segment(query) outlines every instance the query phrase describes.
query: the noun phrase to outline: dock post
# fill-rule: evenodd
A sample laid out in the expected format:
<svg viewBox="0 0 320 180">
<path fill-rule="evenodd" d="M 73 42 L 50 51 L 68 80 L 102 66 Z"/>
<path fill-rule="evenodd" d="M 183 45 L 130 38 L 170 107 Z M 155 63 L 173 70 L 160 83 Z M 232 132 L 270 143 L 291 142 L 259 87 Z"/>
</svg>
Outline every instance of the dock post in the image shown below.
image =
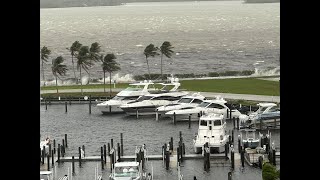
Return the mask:
<svg viewBox="0 0 320 180">
<path fill-rule="evenodd" d="M 63 153 L 64 155 L 65 152 L 65 146 L 66 148 L 65 144 L 65 140 L 63 139 L 62 138 L 62 143 L 63 149 L 62 147 Z"/>
<path fill-rule="evenodd" d="M 54 154 L 56 154 L 56 142 L 54 138 L 53 142 L 54 150 Z"/>
<path fill-rule="evenodd" d="M 91 114 L 91 95 L 89 95 L 89 114 Z"/>
<path fill-rule="evenodd" d="M 225 159 L 228 160 L 228 147 L 229 147 L 227 142 L 225 145 Z M 229 135 L 229 137 L 230 137 L 230 136 Z"/>
<path fill-rule="evenodd" d="M 121 160 L 121 154 L 120 145 L 121 144 L 117 143 L 117 147 L 118 153 L 117 152 L 118 156 L 118 162 L 122 161 Z"/>
<path fill-rule="evenodd" d="M 230 114 L 230 121 L 232 117 L 232 110 L 229 110 Z"/>
<path fill-rule="evenodd" d="M 145 158 L 144 153 L 144 149 L 140 149 L 140 154 L 142 165 L 143 170 L 145 166 L 145 160 L 144 156 Z M 169 153 L 169 152 L 168 151 L 168 153 Z"/>
<path fill-rule="evenodd" d="M 276 151 L 274 147 L 272 151 L 273 165 L 276 166 Z"/>
<path fill-rule="evenodd" d="M 178 164 L 181 163 L 180 158 L 180 154 L 179 145 L 177 148 L 177 162 Z"/>
<path fill-rule="evenodd" d="M 110 143 L 106 144 L 108 145 L 108 154 L 110 157 Z"/>
<path fill-rule="evenodd" d="M 123 156 L 123 133 L 120 133 L 120 144 L 121 142 L 120 147 L 121 145 L 120 149 L 121 147 L 121 156 Z"/>
<path fill-rule="evenodd" d="M 103 147 L 101 146 L 100 150 L 101 148 L 101 165 L 102 169 L 104 169 L 104 165 L 103 154 Z"/>
<path fill-rule="evenodd" d="M 172 152 L 173 150 L 173 137 L 171 137 L 170 140 L 170 148 L 169 148 Z"/>
<path fill-rule="evenodd" d="M 241 143 L 241 137 L 242 136 L 238 135 L 238 150 L 240 154 L 241 152 L 241 146 L 242 148 Z"/>
<path fill-rule="evenodd" d="M 179 131 L 179 140 L 182 144 L 182 133 L 183 132 Z"/>
<path fill-rule="evenodd" d="M 274 128 L 275 130 L 277 126 L 276 123 L 276 117 L 274 120 Z"/>
<path fill-rule="evenodd" d="M 237 122 L 237 129 L 240 130 L 240 127 L 239 118 L 240 117 L 236 118 Z"/>
<path fill-rule="evenodd" d="M 234 130 L 232 130 L 232 146 L 234 143 Z"/>
<path fill-rule="evenodd" d="M 138 109 L 139 108 L 136 108 L 136 116 L 137 120 L 139 116 Z"/>
<path fill-rule="evenodd" d="M 231 119 L 229 116 L 229 108 L 227 108 L 227 117 L 225 118 L 230 119 Z"/>
<path fill-rule="evenodd" d="M 67 134 L 65 134 L 65 147 L 68 148 L 67 138 Z"/>
<path fill-rule="evenodd" d="M 111 111 L 112 107 L 110 105 L 109 107 L 109 113 L 111 113 Z"/>
<path fill-rule="evenodd" d="M 47 102 L 45 98 L 45 110 L 47 110 Z"/>
<path fill-rule="evenodd" d="M 176 113 L 174 111 L 173 118 L 173 122 L 175 126 L 176 124 Z"/>
<path fill-rule="evenodd" d="M 111 149 L 110 152 L 109 156 L 110 160 L 110 167 L 112 173 L 113 162 L 114 156 L 113 151 L 115 150 Z"/>
<path fill-rule="evenodd" d="M 52 166 L 54 166 L 54 150 L 51 151 L 52 162 Z"/>
<path fill-rule="evenodd" d="M 241 155 L 240 153 L 241 157 L 240 156 L 241 159 L 241 164 L 243 168 L 244 166 L 244 149 L 241 150 Z"/>
<path fill-rule="evenodd" d="M 189 119 L 188 123 L 189 121 L 188 127 L 190 130 L 191 126 L 191 115 L 189 115 Z"/>
<path fill-rule="evenodd" d="M 107 161 L 107 153 L 106 146 L 104 143 L 103 149 L 104 163 L 108 162 Z M 108 153 L 109 153 L 109 152 L 108 151 Z"/>
<path fill-rule="evenodd" d="M 231 167 L 233 171 L 235 168 L 234 155 L 234 151 L 232 148 L 231 153 Z"/>
<path fill-rule="evenodd" d="M 43 146 L 42 153 L 42 164 L 44 164 L 45 158 L 45 146 Z"/>
<path fill-rule="evenodd" d="M 170 155 L 169 151 L 165 151 L 166 159 L 165 157 L 166 161 L 166 170 L 170 169 L 169 168 L 170 159 Z"/>
<path fill-rule="evenodd" d="M 59 143 L 58 145 L 58 150 L 57 148 L 58 157 L 58 161 L 57 159 L 58 163 L 60 163 L 60 157 L 61 149 L 60 151 L 61 148 Z"/>
<path fill-rule="evenodd" d="M 47 169 L 48 167 L 47 171 L 50 171 L 50 157 L 51 156 L 47 155 Z M 49 151 L 49 153 L 50 153 L 50 152 Z"/>
<path fill-rule="evenodd" d="M 230 172 L 228 172 L 228 180 L 232 180 L 232 173 Z"/>
<path fill-rule="evenodd" d="M 114 148 L 113 141 L 113 139 L 111 139 L 111 148 Z"/>
<path fill-rule="evenodd" d="M 81 168 L 81 147 L 78 147 L 79 155 L 79 165 Z"/>
<path fill-rule="evenodd" d="M 236 124 L 235 126 L 236 121 L 235 123 L 235 117 L 232 118 L 233 122 L 233 129 L 236 129 Z"/>
<path fill-rule="evenodd" d="M 75 171 L 75 163 L 74 156 L 72 156 L 72 172 L 74 175 Z"/>
<path fill-rule="evenodd" d="M 42 162 L 42 151 L 40 147 L 40 162 Z"/>
<path fill-rule="evenodd" d="M 52 147 L 51 149 L 51 143 L 47 146 L 49 146 L 48 156 L 50 157 L 51 155 L 51 151 Z"/>
<path fill-rule="evenodd" d="M 65 113 L 67 113 L 67 102 L 65 102 Z"/>
<path fill-rule="evenodd" d="M 182 147 L 183 155 L 185 155 L 185 145 L 186 144 L 182 143 Z"/>
</svg>

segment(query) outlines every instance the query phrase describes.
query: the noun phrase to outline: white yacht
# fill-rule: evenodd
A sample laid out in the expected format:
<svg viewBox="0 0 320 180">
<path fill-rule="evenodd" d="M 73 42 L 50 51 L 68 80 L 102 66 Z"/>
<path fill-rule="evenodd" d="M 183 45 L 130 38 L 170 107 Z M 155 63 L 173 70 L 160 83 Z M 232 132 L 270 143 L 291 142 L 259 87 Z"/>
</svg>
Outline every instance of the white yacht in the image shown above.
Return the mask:
<svg viewBox="0 0 320 180">
<path fill-rule="evenodd" d="M 232 107 L 222 98 L 218 96 L 217 95 L 216 99 L 210 100 L 204 100 L 201 104 L 196 107 L 188 107 L 177 110 L 168 111 L 168 112 L 164 114 L 173 118 L 174 118 L 175 115 L 176 120 L 188 120 L 189 116 L 191 116 L 191 119 L 195 120 L 199 120 L 201 114 L 204 113 L 212 113 L 223 114 L 226 119 L 227 115 L 227 111 L 231 109 L 232 111 L 231 116 L 236 118 L 240 116 L 241 114 L 238 110 Z"/>
<path fill-rule="evenodd" d="M 259 131 L 259 138 L 256 138 L 255 131 L 257 130 L 253 129 L 244 129 L 240 131 L 245 131 L 245 137 L 242 136 L 242 132 L 241 134 L 241 138 L 242 142 L 244 148 L 249 148 L 253 149 L 258 147 L 260 144 L 260 139 L 262 136 L 262 135 Z"/>
<path fill-rule="evenodd" d="M 163 87 L 160 92 L 156 93 L 148 94 L 141 97 L 134 101 L 122 105 L 119 107 L 129 115 L 136 115 L 138 111 L 139 115 L 146 115 L 155 114 L 156 108 L 162 106 L 175 103 L 184 96 L 188 94 L 188 92 L 178 91 L 178 89 L 181 85 L 178 81 L 178 79 L 174 79 L 169 83 L 158 83 L 164 86 Z M 170 86 L 173 86 L 173 88 L 169 90 L 166 89 Z"/>
<path fill-rule="evenodd" d="M 196 107 L 202 103 L 205 99 L 205 97 L 198 92 L 191 95 L 184 96 L 176 103 L 163 106 L 161 106 L 156 109 L 157 113 L 161 116 L 164 116 L 166 112 L 174 110 L 184 109 L 185 108 Z"/>
<path fill-rule="evenodd" d="M 119 92 L 116 96 L 109 100 L 101 103 L 97 104 L 98 109 L 104 114 L 114 112 L 123 112 L 121 108 L 120 109 L 120 105 L 130 102 L 134 101 L 139 98 L 139 97 L 150 93 L 150 91 L 151 91 L 155 90 L 153 82 L 144 80 L 144 82 L 129 84 L 129 87 Z"/>
<path fill-rule="evenodd" d="M 239 117 L 241 124 L 244 127 L 249 127 L 253 125 L 261 123 L 260 122 L 260 120 L 263 120 L 263 123 L 274 123 L 274 119 L 276 119 L 276 124 L 280 123 L 280 108 L 277 107 L 277 104 L 273 103 L 258 103 L 258 110 L 248 115 L 244 115 L 244 114 L 240 116 Z"/>
<path fill-rule="evenodd" d="M 194 149 L 195 153 L 201 153 L 203 150 L 204 144 L 208 142 L 208 146 L 210 149 L 210 153 L 214 153 L 215 152 L 220 153 L 225 151 L 225 144 L 227 143 L 229 135 L 226 134 L 226 122 L 223 115 L 221 114 L 209 113 L 207 114 L 202 116 L 199 121 L 199 128 L 194 140 L 193 139 Z"/>
</svg>

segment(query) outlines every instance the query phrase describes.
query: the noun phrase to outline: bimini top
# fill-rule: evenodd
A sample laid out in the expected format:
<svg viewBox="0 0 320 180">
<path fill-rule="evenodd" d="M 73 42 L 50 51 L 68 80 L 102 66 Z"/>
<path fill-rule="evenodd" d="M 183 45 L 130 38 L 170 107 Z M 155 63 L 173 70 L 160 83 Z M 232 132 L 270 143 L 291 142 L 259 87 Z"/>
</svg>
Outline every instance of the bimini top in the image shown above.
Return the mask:
<svg viewBox="0 0 320 180">
<path fill-rule="evenodd" d="M 117 162 L 116 164 L 115 162 L 115 167 L 130 167 L 139 166 L 139 163 L 137 162 Z"/>
<path fill-rule="evenodd" d="M 263 107 L 267 107 L 278 106 L 274 103 L 259 103 L 256 105 Z"/>
<path fill-rule="evenodd" d="M 200 120 L 222 120 L 224 116 L 225 115 L 213 113 L 208 113 L 210 114 L 206 114 L 200 117 Z"/>
<path fill-rule="evenodd" d="M 40 171 L 40 175 L 48 175 L 52 174 L 52 171 Z"/>
</svg>

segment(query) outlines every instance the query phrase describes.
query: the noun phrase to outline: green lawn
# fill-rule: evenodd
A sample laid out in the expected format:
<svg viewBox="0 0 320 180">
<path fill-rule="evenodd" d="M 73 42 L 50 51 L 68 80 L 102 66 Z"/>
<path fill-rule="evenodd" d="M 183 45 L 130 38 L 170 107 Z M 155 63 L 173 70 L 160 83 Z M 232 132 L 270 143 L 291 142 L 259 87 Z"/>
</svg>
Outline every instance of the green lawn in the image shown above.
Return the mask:
<svg viewBox="0 0 320 180">
<path fill-rule="evenodd" d="M 262 80 L 254 78 L 238 78 L 236 79 L 222 79 L 200 80 L 185 80 L 181 81 L 182 86 L 181 87 L 182 89 L 186 89 L 191 91 L 214 92 L 228 93 L 245 94 L 268 95 L 274 96 L 278 96 L 280 95 L 279 86 L 280 83 L 278 81 L 274 81 Z"/>
<path fill-rule="evenodd" d="M 245 94 L 267 95 L 276 96 L 280 95 L 279 89 L 280 89 L 278 81 L 274 81 L 262 80 L 255 78 L 238 78 L 236 79 L 222 79 L 200 80 L 181 80 L 181 89 L 185 89 L 191 91 L 214 92 L 228 93 Z M 84 85 L 83 88 L 86 89 L 90 89 L 103 88 L 104 84 L 98 85 Z M 79 85 L 74 85 L 70 86 L 59 86 L 59 89 L 79 89 L 82 87 Z M 54 86 L 49 86 L 45 87 L 41 87 L 41 90 L 54 90 L 57 88 Z M 123 84 L 116 84 L 116 88 L 125 88 L 128 86 L 128 82 Z M 109 85 L 106 85 L 106 91 L 109 92 Z"/>
</svg>

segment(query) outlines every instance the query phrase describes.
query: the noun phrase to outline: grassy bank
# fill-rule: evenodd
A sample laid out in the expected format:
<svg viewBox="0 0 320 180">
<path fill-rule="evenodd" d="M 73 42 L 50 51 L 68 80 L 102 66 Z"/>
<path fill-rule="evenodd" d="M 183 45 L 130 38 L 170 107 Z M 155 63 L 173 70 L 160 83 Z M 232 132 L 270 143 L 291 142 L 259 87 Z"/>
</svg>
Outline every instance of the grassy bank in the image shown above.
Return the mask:
<svg viewBox="0 0 320 180">
<path fill-rule="evenodd" d="M 221 79 L 199 80 L 184 80 L 180 81 L 181 83 L 181 89 L 185 89 L 189 91 L 212 92 L 228 93 L 245 94 L 265 95 L 276 96 L 280 95 L 279 87 L 280 83 L 277 81 L 271 81 L 254 78 L 238 78 L 234 79 Z M 83 88 L 86 89 L 96 89 L 104 87 L 103 83 L 98 85 L 84 85 Z M 71 86 L 59 86 L 59 90 L 66 89 L 79 89 L 82 87 L 79 85 L 73 85 Z M 57 88 L 54 86 L 49 86 L 45 87 L 41 87 L 41 90 L 54 90 Z M 129 85 L 126 83 L 121 84 L 116 84 L 116 88 L 125 88 Z M 106 85 L 106 91 L 109 92 L 109 85 Z M 112 86 L 113 89 L 113 85 Z"/>
</svg>

